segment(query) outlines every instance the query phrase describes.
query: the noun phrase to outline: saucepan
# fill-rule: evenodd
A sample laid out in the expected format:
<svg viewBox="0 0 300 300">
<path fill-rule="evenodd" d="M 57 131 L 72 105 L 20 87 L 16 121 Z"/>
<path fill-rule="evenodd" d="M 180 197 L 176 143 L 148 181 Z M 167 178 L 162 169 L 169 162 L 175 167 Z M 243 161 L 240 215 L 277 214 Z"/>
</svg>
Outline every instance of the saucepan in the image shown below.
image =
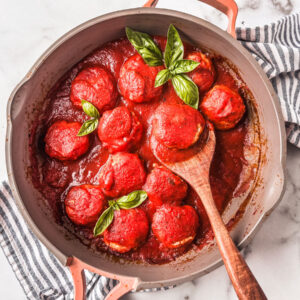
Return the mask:
<svg viewBox="0 0 300 300">
<path fill-rule="evenodd" d="M 237 6 L 233 0 L 202 0 L 227 15 L 229 24 L 226 32 L 199 18 L 173 10 L 155 8 L 156 0 L 145 3 L 147 7 L 118 11 L 95 18 L 75 28 L 56 41 L 37 61 L 29 72 L 12 93 L 8 101 L 7 114 L 8 122 L 7 126 L 6 157 L 9 181 L 16 202 L 23 216 L 34 233 L 60 261 L 64 265 L 70 268 L 74 280 L 76 300 L 84 298 L 85 282 L 83 270 L 88 270 L 119 281 L 117 285 L 108 295 L 107 299 L 116 299 L 130 290 L 139 290 L 174 285 L 193 279 L 209 272 L 221 264 L 221 257 L 214 242 L 196 253 L 189 252 L 174 262 L 161 265 L 145 264 L 118 260 L 106 255 L 92 252 L 76 239 L 69 236 L 65 229 L 52 220 L 41 195 L 35 190 L 28 175 L 29 167 L 29 135 L 32 122 L 39 110 L 40 105 L 49 89 L 67 70 L 93 50 L 106 42 L 124 36 L 124 27 L 129 26 L 137 30 L 154 34 L 165 35 L 170 22 L 180 30 L 182 37 L 196 45 L 200 45 L 224 56 L 236 66 L 241 76 L 252 92 L 255 100 L 256 121 L 259 125 L 253 135 L 253 146 L 260 140 L 260 153 L 255 168 L 255 174 L 251 190 L 244 199 L 235 199 L 224 212 L 223 219 L 227 223 L 238 214 L 242 206 L 243 212 L 231 230 L 231 235 L 239 248 L 244 247 L 251 239 L 264 220 L 272 211 L 281 198 L 284 188 L 284 173 L 286 154 L 286 140 L 283 120 L 278 99 L 269 81 L 255 60 L 235 39 L 235 22 L 237 14 Z M 241 205 L 247 200 L 247 205 Z"/>
</svg>

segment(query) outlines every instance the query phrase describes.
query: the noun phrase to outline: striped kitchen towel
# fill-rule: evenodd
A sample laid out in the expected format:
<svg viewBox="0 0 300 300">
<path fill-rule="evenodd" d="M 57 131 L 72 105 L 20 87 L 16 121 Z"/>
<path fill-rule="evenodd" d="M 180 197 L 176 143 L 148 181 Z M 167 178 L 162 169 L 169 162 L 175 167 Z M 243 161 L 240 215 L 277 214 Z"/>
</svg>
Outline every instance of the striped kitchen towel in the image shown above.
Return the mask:
<svg viewBox="0 0 300 300">
<path fill-rule="evenodd" d="M 237 28 L 237 38 L 242 44 L 255 58 L 267 75 L 279 97 L 281 107 L 286 125 L 288 141 L 298 147 L 300 147 L 300 13 L 284 17 L 276 23 L 252 29 L 248 28 L 245 29 Z"/>
<path fill-rule="evenodd" d="M 28 227 L 17 208 L 12 196 L 11 191 L 7 183 L 3 182 L 0 186 L 0 245 L 28 299 L 33 300 L 39 299 L 48 300 L 69 300 L 73 299 L 73 283 L 71 275 L 68 269 L 62 265 L 56 258 L 36 237 Z M 85 271 L 87 287 L 87 300 L 96 300 L 103 299 L 117 283 L 117 281 Z"/>
<path fill-rule="evenodd" d="M 9 186 L 4 182 L 0 187 L 0 245 L 19 281 L 27 298 L 31 300 L 40 299 L 50 300 L 59 299 L 73 299 L 73 285 L 71 276 L 67 268 L 63 267 L 60 263 L 34 235 L 24 221 L 13 200 Z M 237 29 L 238 38 L 244 47 L 249 50 L 267 74 L 279 96 L 281 106 L 286 123 L 288 140 L 295 145 L 300 147 L 300 71 L 300 13 L 283 18 L 278 22 L 270 25 L 253 29 Z M 117 282 L 86 271 L 87 285 L 87 299 L 103 299 Z"/>
</svg>

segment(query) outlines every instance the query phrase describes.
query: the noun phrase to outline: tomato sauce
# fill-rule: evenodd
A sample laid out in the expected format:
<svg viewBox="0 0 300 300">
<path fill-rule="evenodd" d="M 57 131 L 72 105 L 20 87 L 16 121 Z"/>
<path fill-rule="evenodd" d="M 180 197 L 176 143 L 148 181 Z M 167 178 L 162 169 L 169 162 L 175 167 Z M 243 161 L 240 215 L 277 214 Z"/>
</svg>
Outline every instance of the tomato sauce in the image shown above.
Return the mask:
<svg viewBox="0 0 300 300">
<path fill-rule="evenodd" d="M 145 244 L 136 250 L 121 254 L 113 251 L 104 244 L 101 236 L 96 238 L 92 234 L 92 228 L 78 226 L 70 222 L 65 213 L 64 200 L 70 187 L 82 184 L 98 184 L 99 171 L 110 155 L 100 142 L 96 130 L 90 136 L 90 147 L 87 153 L 75 161 L 60 161 L 50 158 L 45 152 L 44 136 L 47 130 L 53 123 L 59 120 L 84 123 L 88 118 L 82 110 L 75 107 L 70 100 L 70 89 L 72 81 L 83 68 L 93 66 L 102 66 L 111 71 L 117 81 L 122 63 L 136 52 L 127 39 L 120 39 L 104 45 L 89 55 L 76 65 L 63 76 L 49 92 L 44 102 L 43 113 L 35 122 L 32 131 L 30 143 L 31 154 L 31 175 L 33 183 L 47 201 L 57 222 L 71 232 L 87 246 L 97 251 L 108 252 L 118 256 L 132 260 L 146 261 L 152 263 L 165 263 L 175 259 L 191 248 L 200 248 L 212 235 L 209 222 L 200 199 L 193 190 L 189 187 L 187 196 L 182 203 L 192 205 L 196 209 L 200 217 L 201 225 L 193 244 L 175 249 L 168 249 L 158 242 L 151 231 Z M 219 211 L 222 212 L 233 196 L 234 192 L 240 181 L 240 175 L 247 162 L 244 156 L 244 148 L 247 143 L 248 118 L 247 113 L 235 128 L 225 131 L 216 131 L 216 149 L 211 168 L 210 179 L 213 196 Z M 136 152 L 144 162 L 147 172 L 150 172 L 155 164 L 159 164 L 151 151 L 150 144 L 151 118 L 156 107 L 163 101 L 174 103 L 181 101 L 175 93 L 171 84 L 166 84 L 163 88 L 163 95 L 158 99 L 144 103 L 135 103 L 118 96 L 117 106 L 126 106 L 138 116 L 144 128 L 144 135 Z M 223 84 L 237 92 L 245 85 L 234 70 L 221 56 L 210 53 L 206 53 L 212 60 L 216 70 L 216 79 L 214 84 Z M 156 42 L 163 48 L 167 39 L 160 37 L 155 37 Z M 188 44 L 185 44 L 185 52 L 200 50 Z M 200 102 L 204 95 L 200 93 Z"/>
</svg>

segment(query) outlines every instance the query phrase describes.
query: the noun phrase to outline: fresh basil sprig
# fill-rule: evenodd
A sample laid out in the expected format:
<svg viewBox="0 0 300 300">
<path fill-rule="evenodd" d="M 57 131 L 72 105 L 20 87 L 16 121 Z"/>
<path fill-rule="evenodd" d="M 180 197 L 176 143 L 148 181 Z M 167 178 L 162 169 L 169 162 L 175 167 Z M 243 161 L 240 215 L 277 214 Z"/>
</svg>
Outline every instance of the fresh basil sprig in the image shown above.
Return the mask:
<svg viewBox="0 0 300 300">
<path fill-rule="evenodd" d="M 93 230 L 94 236 L 97 236 L 103 233 L 106 229 L 112 223 L 114 216 L 114 212 L 115 210 L 124 209 L 128 209 L 135 208 L 141 205 L 147 198 L 147 194 L 145 191 L 141 190 L 137 190 L 132 192 L 125 196 L 123 196 L 115 200 L 110 200 L 109 203 L 109 207 L 102 213 L 97 222 Z"/>
<path fill-rule="evenodd" d="M 191 72 L 192 71 L 196 68 L 198 67 L 199 63 L 195 61 L 191 60 L 183 59 L 182 60 L 178 60 L 174 62 L 172 66 L 170 68 L 170 72 L 174 75 Z"/>
<path fill-rule="evenodd" d="M 109 206 L 101 215 L 98 220 L 95 226 L 93 232 L 95 237 L 96 236 L 102 234 L 108 226 L 112 223 L 114 216 L 114 210 L 115 210 L 113 206 Z"/>
<path fill-rule="evenodd" d="M 157 75 L 155 81 L 155 87 L 158 87 L 162 85 L 172 78 L 173 75 L 169 69 L 163 69 L 165 70 L 161 70 Z"/>
<path fill-rule="evenodd" d="M 168 29 L 167 42 L 164 54 L 164 60 L 166 69 L 159 72 L 156 77 L 155 84 L 155 88 L 164 84 L 170 79 L 172 79 L 172 83 L 175 91 L 178 96 L 188 105 L 196 109 L 198 108 L 199 100 L 199 93 L 198 88 L 191 78 L 186 75 L 183 75 L 183 73 L 187 73 L 192 71 L 198 67 L 199 63 L 192 60 L 183 59 L 184 55 L 184 47 L 181 39 L 179 34 L 174 25 L 171 24 Z"/>
<path fill-rule="evenodd" d="M 95 106 L 91 103 L 85 100 L 81 100 L 83 112 L 84 111 L 88 116 L 92 117 L 92 118 L 84 122 L 81 127 L 77 135 L 78 136 L 84 136 L 89 134 L 95 130 L 97 128 L 98 124 L 100 115 L 99 112 Z"/>
<path fill-rule="evenodd" d="M 155 81 L 155 87 L 158 87 L 164 84 L 171 79 L 176 94 L 187 104 L 196 109 L 198 108 L 199 100 L 199 93 L 197 85 L 186 75 L 183 73 L 189 73 L 198 67 L 199 63 L 195 61 L 183 59 L 184 55 L 184 46 L 179 34 L 174 25 L 170 24 L 167 36 L 167 41 L 163 57 L 158 47 L 148 34 L 135 31 L 127 27 L 126 32 L 128 39 L 149 66 L 159 66 L 164 64 L 166 69 L 160 71 L 157 75 Z"/>
<path fill-rule="evenodd" d="M 170 24 L 168 31 L 167 37 L 167 41 L 164 54 L 165 65 L 167 69 L 168 68 L 174 63 L 179 60 L 183 60 L 184 51 L 184 47 L 181 39 L 178 32 L 175 27 L 174 25 Z"/>
<path fill-rule="evenodd" d="M 178 96 L 187 104 L 196 109 L 198 108 L 199 97 L 198 90 L 197 86 L 196 85 L 192 80 L 191 78 L 184 74 L 179 74 L 172 77 L 172 83 L 175 90 Z"/>
<path fill-rule="evenodd" d="M 131 28 L 127 27 L 126 28 L 126 34 L 129 41 L 142 57 L 145 62 L 146 63 L 150 66 L 158 66 L 163 65 L 163 57 L 160 49 L 159 48 L 148 34 L 132 30 Z"/>
</svg>

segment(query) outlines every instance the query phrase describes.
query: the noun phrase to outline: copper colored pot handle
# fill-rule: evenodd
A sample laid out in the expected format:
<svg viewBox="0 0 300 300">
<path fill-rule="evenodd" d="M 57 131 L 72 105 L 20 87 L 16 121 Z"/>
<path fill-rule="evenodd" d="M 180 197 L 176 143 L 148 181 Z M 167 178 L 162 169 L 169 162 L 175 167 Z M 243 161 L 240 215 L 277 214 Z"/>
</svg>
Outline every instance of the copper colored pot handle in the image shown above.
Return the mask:
<svg viewBox="0 0 300 300">
<path fill-rule="evenodd" d="M 74 300 L 86 300 L 86 282 L 84 272 L 84 270 L 88 270 L 94 273 L 113 279 L 120 281 L 110 292 L 106 297 L 105 300 L 117 300 L 123 295 L 136 288 L 138 283 L 138 278 L 128 277 L 122 276 L 118 276 L 114 274 L 102 271 L 96 268 L 86 264 L 73 256 L 70 261 L 68 266 L 72 275 L 74 284 Z"/>
<path fill-rule="evenodd" d="M 228 19 L 228 23 L 227 32 L 235 38 L 236 38 L 235 27 L 236 20 L 238 11 L 237 3 L 233 0 L 198 0 L 205 3 L 217 9 L 222 12 L 226 15 Z M 158 0 L 148 0 L 144 5 L 144 7 L 155 7 L 158 2 Z"/>
</svg>

